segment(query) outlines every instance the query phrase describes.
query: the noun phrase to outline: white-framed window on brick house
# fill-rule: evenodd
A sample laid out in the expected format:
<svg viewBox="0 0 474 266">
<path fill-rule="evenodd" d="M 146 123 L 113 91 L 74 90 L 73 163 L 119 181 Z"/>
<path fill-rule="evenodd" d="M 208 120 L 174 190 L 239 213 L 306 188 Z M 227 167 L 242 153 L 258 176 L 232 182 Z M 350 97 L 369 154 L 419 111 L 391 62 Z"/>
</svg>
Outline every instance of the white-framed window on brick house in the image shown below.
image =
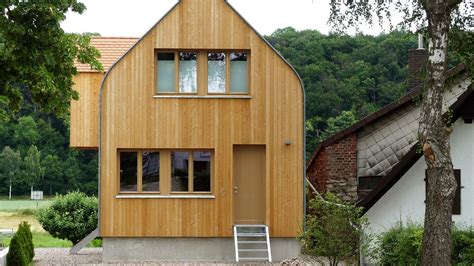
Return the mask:
<svg viewBox="0 0 474 266">
<path fill-rule="evenodd" d="M 119 193 L 123 194 L 150 193 L 154 193 L 162 195 L 183 194 L 191 194 L 195 193 L 204 194 L 211 194 L 212 170 L 213 152 L 209 150 L 139 150 L 135 151 L 131 150 L 118 150 Z"/>
</svg>

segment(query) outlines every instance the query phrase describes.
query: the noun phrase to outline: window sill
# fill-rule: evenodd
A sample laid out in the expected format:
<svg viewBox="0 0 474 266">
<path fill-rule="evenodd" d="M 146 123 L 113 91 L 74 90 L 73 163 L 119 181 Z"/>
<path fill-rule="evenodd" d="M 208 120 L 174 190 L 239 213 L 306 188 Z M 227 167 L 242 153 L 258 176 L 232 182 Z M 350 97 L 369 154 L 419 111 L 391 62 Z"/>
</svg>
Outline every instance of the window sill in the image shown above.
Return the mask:
<svg viewBox="0 0 474 266">
<path fill-rule="evenodd" d="M 197 95 L 155 95 L 154 98 L 161 99 L 252 99 L 252 96 L 248 95 L 203 95 L 205 96 Z"/>
<path fill-rule="evenodd" d="M 124 194 L 120 194 L 115 196 L 116 199 L 215 199 L 215 195 L 145 195 L 139 195 L 135 194 L 131 195 Z"/>
</svg>

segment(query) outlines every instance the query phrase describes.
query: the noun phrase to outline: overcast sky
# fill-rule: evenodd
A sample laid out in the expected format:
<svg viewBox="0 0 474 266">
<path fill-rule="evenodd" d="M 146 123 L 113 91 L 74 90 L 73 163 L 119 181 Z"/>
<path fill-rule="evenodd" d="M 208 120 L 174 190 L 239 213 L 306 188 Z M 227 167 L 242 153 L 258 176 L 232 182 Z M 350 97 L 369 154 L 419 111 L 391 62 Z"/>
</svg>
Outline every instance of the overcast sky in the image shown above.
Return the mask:
<svg viewBox="0 0 474 266">
<path fill-rule="evenodd" d="M 66 21 L 61 24 L 65 31 L 78 33 L 89 32 L 98 32 L 103 36 L 142 37 L 178 0 L 80 0 L 86 5 L 87 9 L 81 16 L 75 13 L 68 13 Z M 291 26 L 298 30 L 315 29 L 323 33 L 327 33 L 331 30 L 327 23 L 329 12 L 329 0 L 228 0 L 258 32 L 264 35 L 271 34 L 275 29 Z M 382 31 L 379 27 L 362 29 L 365 34 L 377 34 Z"/>
</svg>

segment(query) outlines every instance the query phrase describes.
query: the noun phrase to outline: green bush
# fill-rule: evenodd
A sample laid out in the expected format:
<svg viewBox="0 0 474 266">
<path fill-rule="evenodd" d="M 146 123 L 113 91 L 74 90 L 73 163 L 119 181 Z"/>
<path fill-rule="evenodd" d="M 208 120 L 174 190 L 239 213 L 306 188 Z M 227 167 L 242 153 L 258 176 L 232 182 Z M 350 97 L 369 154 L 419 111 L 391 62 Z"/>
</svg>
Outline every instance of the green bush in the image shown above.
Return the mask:
<svg viewBox="0 0 474 266">
<path fill-rule="evenodd" d="M 7 265 L 13 265 L 18 266 L 29 265 L 32 260 L 33 260 L 34 256 L 34 248 L 32 240 L 32 236 L 30 226 L 27 222 L 21 222 L 19 227 L 13 238 L 11 239 L 10 243 L 9 252 L 7 255 Z"/>
<path fill-rule="evenodd" d="M 452 243 L 453 247 L 452 252 L 452 260 L 454 264 L 474 265 L 474 228 L 471 227 L 464 230 L 462 230 L 455 228 L 452 233 Z"/>
<path fill-rule="evenodd" d="M 44 229 L 54 237 L 70 240 L 74 244 L 76 244 L 96 228 L 98 221 L 98 202 L 96 197 L 89 197 L 85 194 L 81 192 L 72 192 L 62 196 L 60 195 L 55 198 L 50 206 L 39 210 L 37 214 L 38 220 Z"/>
<path fill-rule="evenodd" d="M 27 255 L 30 261 L 34 258 L 34 248 L 31 230 L 30 225 L 26 222 L 24 221 L 20 223 L 17 233 L 18 234 L 23 238 L 24 247 L 25 251 L 25 255 Z"/>
<path fill-rule="evenodd" d="M 356 261 L 359 254 L 364 230 L 367 224 L 366 218 L 361 217 L 362 213 L 362 208 L 358 208 L 353 205 L 345 205 L 342 201 L 332 194 L 329 193 L 325 195 L 325 200 L 318 198 L 313 199 L 309 203 L 310 211 L 306 218 L 306 229 L 300 238 L 304 254 L 312 256 L 321 257 L 325 257 L 329 259 L 331 265 L 336 265 L 341 261 L 346 260 Z"/>
<path fill-rule="evenodd" d="M 22 245 L 21 240 L 20 241 L 16 234 L 15 233 L 15 236 L 11 239 L 9 249 L 9 251 L 6 258 L 6 265 L 9 266 L 20 266 L 29 265 L 29 261 L 26 254 L 25 255 L 25 250 Z"/>
<path fill-rule="evenodd" d="M 370 256 L 382 265 L 421 265 L 423 233 L 423 226 L 412 223 L 406 223 L 398 222 L 396 226 L 381 234 L 376 241 L 375 246 Z M 474 265 L 474 233 L 473 228 L 464 229 L 455 227 L 452 232 L 452 261 L 454 265 Z"/>
</svg>

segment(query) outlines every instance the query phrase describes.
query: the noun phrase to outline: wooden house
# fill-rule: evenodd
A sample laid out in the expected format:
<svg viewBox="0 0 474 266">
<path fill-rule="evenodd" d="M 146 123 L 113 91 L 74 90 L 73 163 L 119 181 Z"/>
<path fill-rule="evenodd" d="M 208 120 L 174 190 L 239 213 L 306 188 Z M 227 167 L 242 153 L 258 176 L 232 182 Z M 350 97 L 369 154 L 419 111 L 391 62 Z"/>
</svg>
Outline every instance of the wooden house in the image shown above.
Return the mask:
<svg viewBox="0 0 474 266">
<path fill-rule="evenodd" d="M 109 68 L 106 73 L 80 73 L 76 80 L 76 88 L 81 94 L 80 100 L 71 104 L 71 146 L 82 149 L 99 149 L 99 227 L 97 233 L 103 238 L 104 260 L 244 260 L 272 260 L 279 260 L 299 254 L 299 245 L 296 238 L 302 229 L 304 213 L 304 97 L 303 84 L 292 66 L 224 0 L 180 0 L 171 10 Z"/>
</svg>

